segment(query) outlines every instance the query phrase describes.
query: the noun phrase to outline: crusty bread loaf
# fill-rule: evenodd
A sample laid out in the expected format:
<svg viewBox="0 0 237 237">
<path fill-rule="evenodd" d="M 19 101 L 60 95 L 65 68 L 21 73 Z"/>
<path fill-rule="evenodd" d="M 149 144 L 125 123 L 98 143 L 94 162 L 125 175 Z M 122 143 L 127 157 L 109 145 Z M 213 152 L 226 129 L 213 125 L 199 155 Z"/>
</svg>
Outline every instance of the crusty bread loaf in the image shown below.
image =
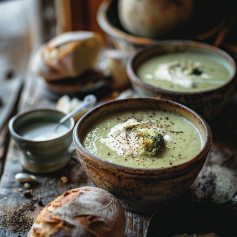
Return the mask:
<svg viewBox="0 0 237 237">
<path fill-rule="evenodd" d="M 123 208 L 117 199 L 110 193 L 102 189 L 94 187 L 84 187 L 72 190 L 71 190 L 58 197 L 44 208 L 40 214 L 39 214 L 27 236 L 28 237 L 81 237 L 79 236 L 88 237 L 102 236 L 105 237 L 120 237 L 124 236 L 125 226 L 125 216 Z"/>
<path fill-rule="evenodd" d="M 78 76 L 87 70 L 95 67 L 99 53 L 103 46 L 103 39 L 98 33 L 86 31 L 80 31 L 76 32 L 68 32 L 57 36 L 41 47 L 36 53 L 31 66 L 32 67 L 32 71 L 41 76 L 47 81 L 55 81 L 66 78 L 70 77 L 71 78 Z"/>
</svg>

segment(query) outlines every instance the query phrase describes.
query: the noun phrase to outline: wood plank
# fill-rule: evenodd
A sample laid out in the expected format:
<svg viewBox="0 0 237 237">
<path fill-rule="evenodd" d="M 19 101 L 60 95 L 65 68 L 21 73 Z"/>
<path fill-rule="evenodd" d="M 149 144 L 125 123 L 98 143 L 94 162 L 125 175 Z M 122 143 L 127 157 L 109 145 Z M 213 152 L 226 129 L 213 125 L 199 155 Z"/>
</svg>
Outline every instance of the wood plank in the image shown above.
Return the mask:
<svg viewBox="0 0 237 237">
<path fill-rule="evenodd" d="M 15 225 L 11 226 L 11 225 L 6 226 L 6 223 L 0 222 L 0 236 L 26 236 L 26 233 L 29 229 L 29 227 L 33 220 L 42 209 L 46 205 L 56 197 L 62 194 L 64 191 L 86 185 L 94 185 L 92 183 L 85 173 L 76 157 L 75 150 L 72 156 L 72 160 L 66 167 L 57 172 L 47 175 L 36 175 L 37 180 L 29 191 L 34 195 L 28 199 L 23 193 L 28 190 L 22 184 L 15 181 L 14 176 L 16 173 L 24 171 L 19 162 L 22 155 L 21 151 L 15 146 L 13 141 L 11 141 L 10 147 L 0 185 L 0 217 L 6 221 L 11 218 L 14 212 L 18 214 L 20 206 L 20 213 L 24 208 L 21 207 L 27 205 L 31 210 L 23 210 L 23 220 L 21 224 L 18 223 L 19 229 L 24 231 L 16 232 Z M 40 78 L 28 77 L 26 80 L 25 86 L 22 94 L 19 106 L 19 111 L 24 111 L 31 108 L 46 106 L 51 107 L 56 106 L 53 102 L 48 100 L 48 98 L 44 96 L 44 89 L 43 84 Z M 145 235 L 146 228 L 149 217 L 149 215 L 138 214 L 130 212 L 126 212 L 127 219 L 126 228 L 126 236 L 141 237 Z M 68 177 L 69 181 L 65 184 L 59 179 L 63 176 Z"/>
<path fill-rule="evenodd" d="M 8 125 L 5 125 L 5 126 L 0 133 L 0 177 L 1 177 L 5 161 L 5 156 L 6 158 L 7 151 L 9 140 L 9 136 Z"/>
<path fill-rule="evenodd" d="M 25 231 L 17 233 L 24 237 L 27 230 L 28 232 L 28 228 L 41 209 L 55 198 L 63 193 L 67 190 L 87 185 L 92 185 L 92 184 L 77 160 L 74 157 L 67 166 L 59 171 L 48 175 L 36 175 L 37 181 L 32 184 L 30 189 L 26 189 L 23 184 L 16 181 L 14 177 L 16 173 L 24 171 L 19 163 L 19 159 L 21 159 L 22 154 L 15 146 L 13 142 L 11 142 L 10 148 L 0 186 L 0 217 L 2 214 L 2 220 L 5 219 L 10 218 L 13 213 L 17 213 L 20 207 L 24 204 L 30 205 L 33 200 L 33 204 L 31 210 L 25 211 L 23 216 L 25 217 L 23 223 L 12 223 L 7 226 L 0 227 L 2 235 L 1 236 L 14 236 L 15 229 L 14 224 L 18 224 L 18 228 Z M 63 183 L 61 179 L 64 175 L 69 179 L 69 183 Z M 26 196 L 26 191 L 30 192 L 31 196 Z"/>
<path fill-rule="evenodd" d="M 0 2 L 0 23 L 1 21 L 0 28 L 0 177 L 1 177 L 7 149 L 9 140 L 8 125 L 8 119 L 17 111 L 15 111 L 21 88 L 24 77 L 25 71 L 28 63 L 29 49 L 29 37 L 27 32 L 26 19 L 26 14 L 23 14 L 24 8 L 24 4 L 22 0 L 17 2 Z M 17 28 L 15 21 L 17 18 Z"/>
<path fill-rule="evenodd" d="M 0 236 L 25 236 L 33 220 L 42 209 L 46 205 L 66 190 L 87 185 L 93 185 L 76 158 L 75 150 L 73 153 L 71 162 L 64 168 L 54 173 L 47 175 L 37 175 L 37 182 L 32 185 L 30 189 L 32 196 L 28 197 L 23 194 L 27 190 L 23 185 L 15 181 L 14 176 L 17 173 L 23 171 L 19 161 L 22 154 L 12 141 L 10 147 L 0 185 L 0 215 L 5 222 L 0 224 Z M 206 163 L 199 176 L 190 189 L 189 189 L 179 198 L 190 200 L 210 200 L 219 203 L 224 203 L 236 199 L 235 195 L 237 188 L 237 148 L 237 127 L 235 119 L 237 115 L 237 98 L 236 94 L 222 112 L 210 124 L 213 131 L 214 144 Z M 48 101 L 46 97 L 42 96 L 43 92 L 41 80 L 34 78 L 29 78 L 22 94 L 21 101 L 21 110 L 46 105 L 51 107 L 56 105 L 52 102 Z M 125 235 L 128 237 L 140 237 L 145 236 L 147 229 L 147 225 L 150 215 L 145 215 L 126 211 L 126 231 Z M 18 225 L 19 233 L 10 220 L 15 216 L 19 215 L 19 211 L 24 220 Z M 61 176 L 66 176 L 70 180 L 66 184 L 61 181 Z"/>
<path fill-rule="evenodd" d="M 16 181 L 14 177 L 16 173 L 24 171 L 19 163 L 19 159 L 21 159 L 22 154 L 14 144 L 12 140 L 4 171 L 0 185 L 0 216 L 2 221 L 0 221 L 0 236 L 25 236 L 34 219 L 42 209 L 46 205 L 56 197 L 71 189 L 86 185 L 93 186 L 93 185 L 76 158 L 76 153 L 73 154 L 71 162 L 64 168 L 58 171 L 48 175 L 36 175 L 38 181 L 31 185 L 30 189 L 24 188 L 24 185 Z M 126 231 L 128 236 L 144 236 L 144 234 L 149 216 L 147 215 L 126 212 L 127 220 Z M 12 217 L 19 214 L 19 208 L 21 210 L 24 205 L 32 208 L 22 212 L 22 223 L 9 222 L 6 227 L 6 222 L 12 220 Z M 66 184 L 62 182 L 61 177 L 65 176 L 70 180 Z M 33 197 L 28 197 L 24 195 L 26 191 L 30 191 Z M 16 225 L 17 224 L 19 229 L 24 231 L 16 232 Z"/>
</svg>

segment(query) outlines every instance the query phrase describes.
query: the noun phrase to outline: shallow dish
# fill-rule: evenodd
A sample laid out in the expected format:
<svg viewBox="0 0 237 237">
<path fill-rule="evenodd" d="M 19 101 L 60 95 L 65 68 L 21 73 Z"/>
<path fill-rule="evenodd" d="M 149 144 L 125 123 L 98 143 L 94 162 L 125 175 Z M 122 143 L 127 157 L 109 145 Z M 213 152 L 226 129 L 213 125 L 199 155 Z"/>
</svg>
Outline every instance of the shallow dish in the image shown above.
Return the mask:
<svg viewBox="0 0 237 237">
<path fill-rule="evenodd" d="M 45 95 L 51 99 L 56 101 L 61 97 L 66 94 L 70 96 L 71 98 L 76 97 L 80 99 L 83 99 L 86 95 L 90 94 L 94 94 L 97 98 L 100 98 L 106 95 L 111 92 L 110 79 L 110 78 L 105 75 L 101 72 L 94 70 L 87 71 L 77 78 L 69 79 L 71 78 L 66 78 L 66 79 L 55 82 L 47 82 L 44 80 L 42 80 L 43 87 L 43 91 L 44 95 Z"/>
<path fill-rule="evenodd" d="M 223 107 L 233 93 L 236 82 L 236 65 L 232 57 L 225 52 L 213 46 L 193 41 L 163 41 L 163 42 L 142 50 L 133 56 L 127 65 L 127 72 L 130 80 L 136 92 L 141 96 L 147 96 L 163 98 L 179 102 L 191 108 L 202 115 L 206 119 L 212 119 Z M 162 89 L 162 88 L 143 81 L 139 75 L 138 77 L 138 71 L 143 63 L 156 57 L 170 57 L 170 55 L 180 54 L 187 55 L 190 53 L 194 52 L 207 57 L 214 58 L 224 66 L 229 72 L 229 77 L 224 84 L 211 89 L 196 91 L 178 91 L 167 89 Z"/>
<path fill-rule="evenodd" d="M 11 135 L 14 140 L 16 144 L 21 150 L 23 154 L 20 160 L 22 166 L 27 170 L 36 173 L 45 173 L 52 172 L 61 168 L 66 165 L 69 161 L 71 156 L 68 151 L 68 149 L 72 141 L 72 133 L 74 125 L 74 121 L 73 118 L 67 120 L 63 125 L 64 130 L 60 129 L 56 130 L 57 123 L 66 115 L 62 112 L 57 110 L 51 109 L 45 109 L 41 108 L 27 111 L 17 115 L 12 118 L 9 123 L 9 128 Z M 56 126 L 54 127 L 45 127 L 49 125 Z M 44 130 L 42 133 L 42 127 Z"/>
<path fill-rule="evenodd" d="M 154 211 L 154 207 L 156 207 L 168 199 L 173 198 L 185 191 L 193 182 L 199 173 L 204 163 L 210 148 L 212 139 L 210 128 L 202 118 L 194 112 L 183 105 L 170 101 L 151 98 L 135 98 L 131 99 L 120 100 L 109 102 L 96 108 L 81 118 L 74 128 L 73 137 L 74 142 L 79 159 L 84 169 L 88 175 L 96 185 L 109 191 L 119 198 L 125 209 L 138 212 L 150 212 Z M 144 109 L 149 109 L 153 111 L 167 111 L 180 116 L 191 122 L 198 130 L 201 135 L 203 143 L 202 147 L 199 153 L 189 160 L 183 163 L 163 168 L 134 168 L 116 164 L 105 160 L 101 157 L 95 155 L 85 148 L 84 143 L 84 139 L 90 129 L 95 126 L 102 118 L 106 118 L 112 115 L 133 110 L 141 110 Z"/>
</svg>

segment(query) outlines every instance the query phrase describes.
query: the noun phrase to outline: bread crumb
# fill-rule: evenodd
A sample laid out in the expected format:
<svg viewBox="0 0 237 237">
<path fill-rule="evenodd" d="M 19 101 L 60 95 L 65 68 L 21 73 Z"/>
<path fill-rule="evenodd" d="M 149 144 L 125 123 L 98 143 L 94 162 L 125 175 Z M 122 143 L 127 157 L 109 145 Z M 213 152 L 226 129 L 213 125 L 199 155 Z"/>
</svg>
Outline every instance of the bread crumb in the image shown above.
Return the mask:
<svg viewBox="0 0 237 237">
<path fill-rule="evenodd" d="M 64 183 L 68 183 L 69 179 L 67 178 L 69 177 L 63 176 L 59 179 Z"/>
<path fill-rule="evenodd" d="M 24 186 L 26 189 L 32 188 L 31 187 L 29 183 L 25 183 Z"/>
</svg>

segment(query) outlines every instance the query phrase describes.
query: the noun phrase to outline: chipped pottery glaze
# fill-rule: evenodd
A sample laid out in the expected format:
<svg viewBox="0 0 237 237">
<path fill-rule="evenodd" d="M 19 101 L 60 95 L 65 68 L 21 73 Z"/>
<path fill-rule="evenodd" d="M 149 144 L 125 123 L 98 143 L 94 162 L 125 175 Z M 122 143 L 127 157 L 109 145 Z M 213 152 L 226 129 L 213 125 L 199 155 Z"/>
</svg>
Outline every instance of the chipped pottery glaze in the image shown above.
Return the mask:
<svg viewBox="0 0 237 237">
<path fill-rule="evenodd" d="M 165 201 L 175 197 L 183 192 L 193 183 L 200 171 L 205 161 L 207 155 L 211 146 L 212 137 L 210 129 L 208 125 L 200 116 L 190 109 L 180 104 L 167 100 L 151 98 L 134 98 L 128 99 L 112 101 L 97 107 L 81 118 L 74 128 L 73 137 L 74 142 L 79 159 L 84 169 L 88 175 L 96 185 L 109 191 L 119 198 L 126 210 L 138 212 L 150 212 L 155 210 L 155 208 Z M 145 109 L 167 111 L 176 114 L 185 118 L 196 126 L 200 133 L 203 141 L 203 147 L 197 155 L 188 161 L 181 164 L 165 168 L 148 169 L 132 168 L 114 164 L 92 154 L 83 145 L 84 138 L 91 127 L 95 125 L 97 121 L 114 113 L 129 111 L 132 109 Z"/>
</svg>

